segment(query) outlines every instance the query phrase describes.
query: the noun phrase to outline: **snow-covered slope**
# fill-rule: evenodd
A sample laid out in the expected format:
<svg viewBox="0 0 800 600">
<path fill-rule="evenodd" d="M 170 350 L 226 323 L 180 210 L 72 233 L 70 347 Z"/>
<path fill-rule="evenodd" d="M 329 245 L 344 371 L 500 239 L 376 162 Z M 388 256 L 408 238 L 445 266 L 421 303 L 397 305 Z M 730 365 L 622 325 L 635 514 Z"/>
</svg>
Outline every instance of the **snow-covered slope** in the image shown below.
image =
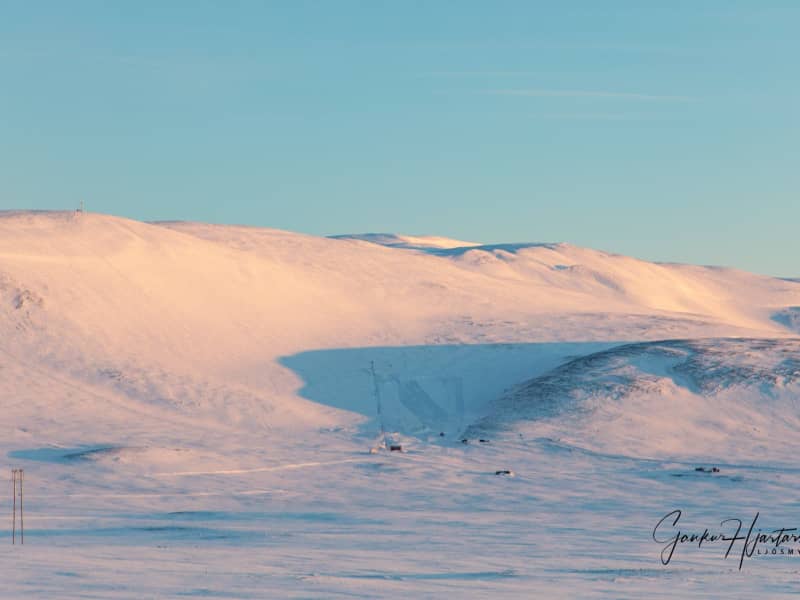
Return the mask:
<svg viewBox="0 0 800 600">
<path fill-rule="evenodd" d="M 696 592 L 710 570 L 706 558 L 689 559 L 667 586 L 647 532 L 653 520 L 680 504 L 717 522 L 770 495 L 773 507 L 794 514 L 800 476 L 785 467 L 798 430 L 797 317 L 800 283 L 721 268 L 652 263 L 565 244 L 473 244 L 454 240 L 386 234 L 324 238 L 269 229 L 176 222 L 144 223 L 110 216 L 69 212 L 1 212 L 0 217 L 0 397 L 2 404 L 0 451 L 10 467 L 26 468 L 26 552 L 4 545 L 2 597 L 115 598 L 168 597 L 532 597 L 645 597 Z M 405 446 L 406 454 L 366 452 L 381 424 Z M 767 572 L 771 590 L 788 589 L 797 573 L 777 565 Z M 741 579 L 713 578 L 713 593 L 742 593 Z M 714 459 L 725 475 L 696 475 L 694 460 Z M 544 540 L 563 540 L 566 531 L 581 547 L 559 548 Z M 489 436 L 490 443 L 460 443 L 463 432 L 469 437 Z M 513 470 L 517 477 L 496 477 L 496 470 Z"/>
<path fill-rule="evenodd" d="M 700 457 L 744 461 L 788 461 L 800 447 L 800 339 L 746 339 L 727 338 L 638 343 L 620 346 L 579 357 L 511 389 L 494 403 L 488 415 L 469 428 L 468 435 L 496 435 L 504 431 L 539 437 L 549 437 L 601 451 L 641 456 Z"/>
<path fill-rule="evenodd" d="M 293 356 L 315 351 L 335 352 L 353 348 L 407 348 L 401 365 L 377 365 L 385 379 L 413 379 L 426 347 L 469 344 L 475 348 L 475 359 L 453 359 L 448 376 L 465 377 L 475 370 L 456 366 L 483 358 L 488 372 L 497 364 L 497 376 L 467 403 L 477 412 L 501 390 L 538 373 L 538 358 L 549 353 L 541 348 L 520 353 L 512 368 L 493 344 L 620 342 L 684 337 L 735 336 L 786 337 L 794 332 L 773 316 L 800 304 L 800 284 L 729 269 L 657 264 L 563 244 L 462 247 L 448 253 L 430 252 L 454 245 L 436 239 L 421 250 L 390 247 L 360 240 L 322 238 L 268 229 L 183 223 L 148 224 L 109 216 L 66 212 L 0 212 L 0 350 L 13 359 L 137 403 L 248 426 L 330 426 L 349 418 L 331 407 L 372 415 L 371 396 L 310 402 L 299 391 L 319 380 L 352 372 L 362 381 L 371 353 L 356 354 L 353 364 L 339 364 L 335 373 L 324 367 L 301 374 L 287 367 Z M 554 346 L 546 368 L 565 353 Z"/>
</svg>

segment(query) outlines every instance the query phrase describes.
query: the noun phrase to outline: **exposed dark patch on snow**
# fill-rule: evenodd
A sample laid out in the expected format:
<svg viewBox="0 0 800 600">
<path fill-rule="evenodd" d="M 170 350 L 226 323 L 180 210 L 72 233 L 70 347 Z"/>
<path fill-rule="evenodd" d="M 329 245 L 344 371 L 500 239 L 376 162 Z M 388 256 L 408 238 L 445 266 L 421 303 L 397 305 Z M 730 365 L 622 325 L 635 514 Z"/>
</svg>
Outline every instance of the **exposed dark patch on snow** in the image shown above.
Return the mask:
<svg viewBox="0 0 800 600">
<path fill-rule="evenodd" d="M 33 291 L 25 289 L 17 292 L 14 297 L 13 302 L 14 308 L 18 310 L 31 305 L 39 307 L 43 306 L 43 299 Z"/>
</svg>

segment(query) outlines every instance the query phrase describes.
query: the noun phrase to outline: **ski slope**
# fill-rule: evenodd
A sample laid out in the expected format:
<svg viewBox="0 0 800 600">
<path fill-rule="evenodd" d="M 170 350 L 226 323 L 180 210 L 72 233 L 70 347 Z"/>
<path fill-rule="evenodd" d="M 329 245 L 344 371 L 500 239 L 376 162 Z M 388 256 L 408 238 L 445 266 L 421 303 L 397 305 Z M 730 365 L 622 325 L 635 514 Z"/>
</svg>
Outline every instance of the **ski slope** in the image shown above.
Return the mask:
<svg viewBox="0 0 800 600">
<path fill-rule="evenodd" d="M 726 268 L 654 263 L 560 243 L 480 244 L 432 236 L 364 234 L 324 238 L 270 229 L 182 222 L 144 223 L 106 215 L 51 211 L 0 211 L 0 397 L 4 402 L 2 449 L 8 466 L 26 469 L 26 546 L 3 549 L 4 597 L 114 598 L 171 597 L 437 597 L 448 592 L 470 597 L 663 597 L 770 587 L 771 595 L 789 594 L 795 568 L 788 559 L 749 562 L 751 577 L 735 579 L 736 566 L 712 550 L 686 554 L 665 569 L 647 529 L 678 504 L 701 522 L 760 509 L 773 520 L 790 522 L 799 477 L 791 465 L 798 431 L 797 329 L 800 283 Z M 408 452 L 368 454 L 381 423 Z M 721 477 L 695 474 L 700 462 L 721 465 Z M 495 477 L 497 469 L 512 469 L 516 477 Z M 383 415 L 376 414 L 376 386 Z"/>
</svg>

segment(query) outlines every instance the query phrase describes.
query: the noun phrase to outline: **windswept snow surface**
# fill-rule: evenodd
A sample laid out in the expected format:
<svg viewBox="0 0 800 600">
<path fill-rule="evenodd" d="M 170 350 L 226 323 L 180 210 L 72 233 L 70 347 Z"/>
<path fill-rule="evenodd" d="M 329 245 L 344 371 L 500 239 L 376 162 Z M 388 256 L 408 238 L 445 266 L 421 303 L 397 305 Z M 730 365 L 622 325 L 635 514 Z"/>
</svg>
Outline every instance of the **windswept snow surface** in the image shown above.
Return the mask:
<svg viewBox="0 0 800 600">
<path fill-rule="evenodd" d="M 476 244 L 436 237 L 371 234 L 323 238 L 269 229 L 176 222 L 148 224 L 94 213 L 0 212 L 0 391 L 6 468 L 25 468 L 25 546 L 2 545 L 3 598 L 274 598 L 519 597 L 707 597 L 751 593 L 792 595 L 800 562 L 798 556 L 755 556 L 739 564 L 718 545 L 679 547 L 671 564 L 663 567 L 651 530 L 664 514 L 681 508 L 687 531 L 714 526 L 726 518 L 750 519 L 759 510 L 765 527 L 797 527 L 800 472 L 792 464 L 797 449 L 800 352 L 795 315 L 800 302 L 800 283 L 729 269 L 653 263 L 564 244 Z M 406 452 L 369 454 L 381 425 Z M 697 472 L 696 466 L 717 466 L 719 473 Z M 10 542 L 10 517 L 0 533 Z"/>
<path fill-rule="evenodd" d="M 603 451 L 645 456 L 680 456 L 690 459 L 754 461 L 793 464 L 800 447 L 800 339 L 747 339 L 726 338 L 637 343 L 619 346 L 573 359 L 548 372 L 514 387 L 493 403 L 488 414 L 467 429 L 467 435 L 479 436 L 523 434 L 527 437 L 549 437 Z"/>
</svg>

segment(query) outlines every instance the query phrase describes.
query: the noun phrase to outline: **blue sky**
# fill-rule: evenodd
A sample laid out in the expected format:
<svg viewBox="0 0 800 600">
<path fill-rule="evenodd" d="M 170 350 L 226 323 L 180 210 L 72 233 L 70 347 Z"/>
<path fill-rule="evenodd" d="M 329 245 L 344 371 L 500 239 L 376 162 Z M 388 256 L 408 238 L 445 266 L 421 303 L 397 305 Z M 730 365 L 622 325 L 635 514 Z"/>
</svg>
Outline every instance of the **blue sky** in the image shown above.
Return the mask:
<svg viewBox="0 0 800 600">
<path fill-rule="evenodd" d="M 565 241 L 651 259 L 729 265 L 781 276 L 799 276 L 800 168 L 799 1 L 491 1 L 266 1 L 0 2 L 0 208 L 72 208 L 83 198 L 89 209 L 146 220 L 181 219 L 260 225 L 320 234 L 373 231 L 436 234 L 477 241 Z"/>
</svg>

